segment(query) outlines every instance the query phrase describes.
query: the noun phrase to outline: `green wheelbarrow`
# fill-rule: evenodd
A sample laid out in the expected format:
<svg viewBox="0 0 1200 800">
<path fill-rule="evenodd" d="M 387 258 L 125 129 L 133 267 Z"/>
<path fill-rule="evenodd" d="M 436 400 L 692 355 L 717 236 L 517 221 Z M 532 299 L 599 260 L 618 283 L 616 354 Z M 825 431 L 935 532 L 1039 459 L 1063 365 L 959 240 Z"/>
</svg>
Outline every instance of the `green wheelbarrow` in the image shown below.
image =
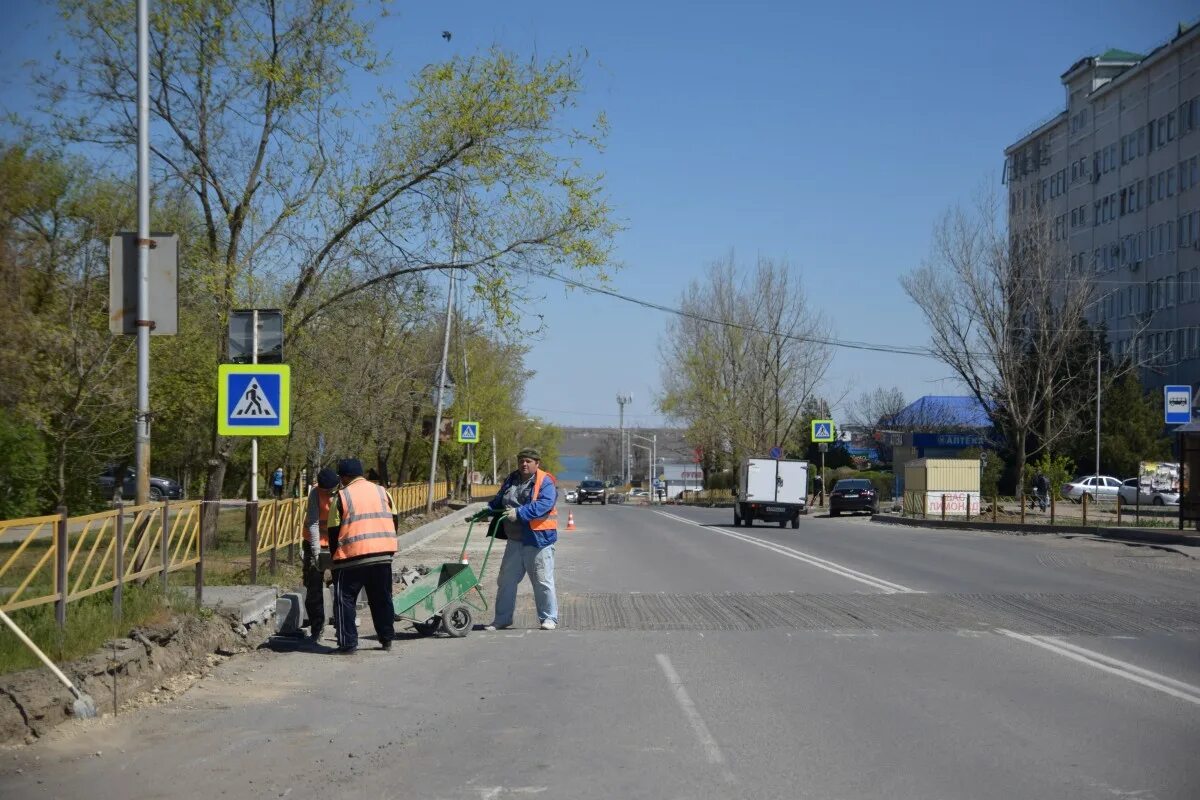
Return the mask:
<svg viewBox="0 0 1200 800">
<path fill-rule="evenodd" d="M 394 620 L 410 622 L 415 630 L 423 636 L 433 635 L 440 629 L 452 637 L 464 637 L 473 627 L 474 611 L 487 611 L 488 604 L 479 586 L 504 515 L 504 510 L 484 509 L 469 518 L 470 524 L 457 562 L 443 563 L 438 570 L 422 577 L 402 592 L 393 596 Z M 466 559 L 466 554 L 474 523 L 490 518 L 488 534 L 489 541 L 478 576 Z M 478 595 L 478 605 L 468 599 L 472 591 Z"/>
</svg>

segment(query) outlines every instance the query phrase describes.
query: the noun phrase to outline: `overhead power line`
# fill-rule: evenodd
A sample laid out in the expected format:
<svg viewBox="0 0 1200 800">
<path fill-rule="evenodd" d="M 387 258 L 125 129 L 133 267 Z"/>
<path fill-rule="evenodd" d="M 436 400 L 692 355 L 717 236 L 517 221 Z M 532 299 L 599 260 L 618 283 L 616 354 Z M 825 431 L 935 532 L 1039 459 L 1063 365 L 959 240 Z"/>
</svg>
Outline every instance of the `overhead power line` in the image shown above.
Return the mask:
<svg viewBox="0 0 1200 800">
<path fill-rule="evenodd" d="M 798 341 L 849 349 L 936 358 L 929 348 L 916 346 L 890 345 L 827 337 L 796 335 L 725 320 L 720 320 L 700 314 L 626 295 L 611 289 L 590 285 L 547 269 L 524 267 L 525 271 L 581 289 L 601 294 L 646 308 L 711 324 Z"/>
</svg>

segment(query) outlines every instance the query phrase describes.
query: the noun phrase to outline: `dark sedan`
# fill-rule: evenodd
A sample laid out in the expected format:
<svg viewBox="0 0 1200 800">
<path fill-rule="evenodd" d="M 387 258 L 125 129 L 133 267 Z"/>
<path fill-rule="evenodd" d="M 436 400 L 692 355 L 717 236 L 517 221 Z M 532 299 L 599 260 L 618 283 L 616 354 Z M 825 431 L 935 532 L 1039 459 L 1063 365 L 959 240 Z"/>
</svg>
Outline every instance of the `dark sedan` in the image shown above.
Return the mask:
<svg viewBox="0 0 1200 800">
<path fill-rule="evenodd" d="M 603 482 L 598 480 L 583 480 L 578 486 L 575 504 L 581 504 L 585 502 L 598 502 L 602 504 L 607 504 L 607 491 Z"/>
<path fill-rule="evenodd" d="M 834 517 L 843 512 L 862 511 L 870 513 L 878 513 L 879 507 L 878 493 L 871 482 L 865 479 L 842 479 L 837 482 L 830 494 L 829 501 L 829 516 Z"/>
<path fill-rule="evenodd" d="M 123 472 L 115 467 L 110 467 L 97 478 L 97 484 L 103 497 L 110 497 L 114 500 L 134 500 L 136 493 L 136 471 L 129 466 Z M 149 483 L 149 499 L 156 502 L 165 499 L 176 500 L 183 498 L 182 486 L 174 480 L 151 475 Z M 123 475 L 119 487 L 117 479 L 119 475 Z"/>
</svg>

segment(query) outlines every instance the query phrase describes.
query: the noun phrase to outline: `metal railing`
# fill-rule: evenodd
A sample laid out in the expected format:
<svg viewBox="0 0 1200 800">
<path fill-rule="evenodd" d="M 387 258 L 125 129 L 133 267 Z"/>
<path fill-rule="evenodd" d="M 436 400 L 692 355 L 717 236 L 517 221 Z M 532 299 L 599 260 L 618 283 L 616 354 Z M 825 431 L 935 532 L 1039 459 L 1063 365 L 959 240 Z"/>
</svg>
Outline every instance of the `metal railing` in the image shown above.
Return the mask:
<svg viewBox="0 0 1200 800">
<path fill-rule="evenodd" d="M 221 514 L 221 505 L 197 500 L 117 507 L 112 510 L 72 517 L 64 507 L 55 514 L 0 521 L 0 610 L 9 611 L 53 604 L 58 627 L 65 627 L 69 603 L 107 591 L 112 591 L 114 619 L 121 616 L 124 586 L 158 576 L 166 593 L 171 574 L 192 568 L 195 573 L 195 598 L 198 606 L 203 600 L 205 549 L 201 530 L 202 510 L 211 504 L 210 512 Z M 249 559 L 248 582 L 258 581 L 260 559 L 264 559 L 273 575 L 282 556 L 293 564 L 304 537 L 307 497 L 245 503 L 244 509 L 226 509 L 244 513 L 245 545 Z M 396 513 L 401 517 L 425 511 L 427 483 L 411 483 L 389 488 Z M 498 486 L 471 486 L 471 498 L 492 497 Z M 448 497 L 445 482 L 435 484 L 434 503 L 444 504 Z"/>
<path fill-rule="evenodd" d="M 911 518 L 985 522 L 1030 525 L 1089 527 L 1173 527 L 1178 519 L 1179 506 L 1134 505 L 1116 497 L 1093 498 L 1085 494 L 1078 502 L 1053 495 L 1047 496 L 1044 502 L 1032 493 L 1022 496 L 973 496 L 970 503 L 961 502 L 962 493 L 948 492 L 938 497 L 938 493 L 911 493 L 905 494 L 901 515 Z"/>
<path fill-rule="evenodd" d="M 13 589 L 0 597 L 0 609 L 8 611 L 54 603 L 57 625 L 65 626 L 69 603 L 112 589 L 115 617 L 120 617 L 123 587 L 130 582 L 141 582 L 158 575 L 165 591 L 171 573 L 194 567 L 199 588 L 202 572 L 203 543 L 200 534 L 200 500 L 126 507 L 70 518 L 65 508 L 55 515 L 0 521 L 0 547 L 9 552 L 0 551 L 0 586 L 15 584 Z"/>
</svg>

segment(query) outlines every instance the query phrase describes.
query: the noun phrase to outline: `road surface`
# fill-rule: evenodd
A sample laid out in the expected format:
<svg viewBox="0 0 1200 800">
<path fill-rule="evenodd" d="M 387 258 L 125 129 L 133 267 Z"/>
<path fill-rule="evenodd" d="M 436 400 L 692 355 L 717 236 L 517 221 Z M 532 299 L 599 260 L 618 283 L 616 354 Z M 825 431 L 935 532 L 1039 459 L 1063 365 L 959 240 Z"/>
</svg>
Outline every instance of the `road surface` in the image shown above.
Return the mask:
<svg viewBox="0 0 1200 800">
<path fill-rule="evenodd" d="M 438 798 L 912 798 L 1146 798 L 1194 800 L 1200 793 L 1200 561 L 1164 550 L 1082 540 L 876 526 L 864 518 L 803 517 L 800 528 L 732 528 L 730 510 L 571 505 L 578 530 L 564 535 L 558 550 L 561 628 L 537 631 L 526 583 L 515 630 L 400 641 L 390 655 L 369 648 L 345 658 L 288 643 L 235 659 L 165 705 L 86 723 L 27 748 L 1 755 L 0 797 L 269 798 L 387 797 Z"/>
</svg>

